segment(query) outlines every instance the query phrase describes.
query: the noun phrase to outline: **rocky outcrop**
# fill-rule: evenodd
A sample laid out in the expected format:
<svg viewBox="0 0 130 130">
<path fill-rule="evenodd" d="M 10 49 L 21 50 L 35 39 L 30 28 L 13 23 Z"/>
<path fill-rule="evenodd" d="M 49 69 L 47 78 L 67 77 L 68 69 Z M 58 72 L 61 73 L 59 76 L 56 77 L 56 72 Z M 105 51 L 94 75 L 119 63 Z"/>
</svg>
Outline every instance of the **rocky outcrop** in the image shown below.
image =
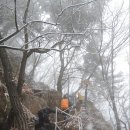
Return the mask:
<svg viewBox="0 0 130 130">
<path fill-rule="evenodd" d="M 22 103 L 34 114 L 35 114 L 41 109 L 47 106 L 47 102 L 42 98 L 32 95 L 27 94 L 23 94 L 22 97 Z"/>
</svg>

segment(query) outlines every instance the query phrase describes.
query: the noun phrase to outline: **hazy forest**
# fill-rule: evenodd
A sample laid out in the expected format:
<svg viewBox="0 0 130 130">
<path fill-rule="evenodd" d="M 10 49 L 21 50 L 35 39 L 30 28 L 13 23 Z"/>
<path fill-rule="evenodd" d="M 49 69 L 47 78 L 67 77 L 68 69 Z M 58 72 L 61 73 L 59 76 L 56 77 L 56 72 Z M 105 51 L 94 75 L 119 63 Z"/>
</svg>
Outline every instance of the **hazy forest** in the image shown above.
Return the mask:
<svg viewBox="0 0 130 130">
<path fill-rule="evenodd" d="M 0 130 L 130 130 L 130 58 L 130 13 L 130 0 L 0 0 Z M 66 105 L 66 109 L 63 109 L 63 105 Z M 65 101 L 62 106 L 61 104 L 63 100 Z"/>
</svg>

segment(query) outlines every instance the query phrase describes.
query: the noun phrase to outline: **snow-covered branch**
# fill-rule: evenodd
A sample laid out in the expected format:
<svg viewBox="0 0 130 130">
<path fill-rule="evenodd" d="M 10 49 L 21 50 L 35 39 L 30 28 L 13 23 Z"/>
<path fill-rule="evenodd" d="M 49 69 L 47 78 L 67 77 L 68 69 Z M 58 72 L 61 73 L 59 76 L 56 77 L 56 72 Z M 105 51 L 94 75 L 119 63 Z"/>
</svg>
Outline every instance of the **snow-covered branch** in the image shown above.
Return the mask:
<svg viewBox="0 0 130 130">
<path fill-rule="evenodd" d="M 4 45 L 0 45 L 0 48 L 2 48 L 14 50 L 23 51 L 21 52 L 28 51 L 40 53 L 47 53 L 47 52 L 52 50 L 57 51 L 63 51 L 58 49 L 52 48 L 44 48 L 40 47 L 36 48 L 30 48 L 26 49 L 15 47 Z"/>
<path fill-rule="evenodd" d="M 6 37 L 0 40 L 0 44 L 1 44 L 6 41 L 13 37 L 20 32 L 26 27 L 31 24 L 36 23 L 41 23 L 55 26 L 59 25 L 54 23 L 48 22 L 37 20 L 33 20 L 35 21 L 31 21 L 22 26 L 21 28 L 17 30 L 13 33 Z"/>
</svg>

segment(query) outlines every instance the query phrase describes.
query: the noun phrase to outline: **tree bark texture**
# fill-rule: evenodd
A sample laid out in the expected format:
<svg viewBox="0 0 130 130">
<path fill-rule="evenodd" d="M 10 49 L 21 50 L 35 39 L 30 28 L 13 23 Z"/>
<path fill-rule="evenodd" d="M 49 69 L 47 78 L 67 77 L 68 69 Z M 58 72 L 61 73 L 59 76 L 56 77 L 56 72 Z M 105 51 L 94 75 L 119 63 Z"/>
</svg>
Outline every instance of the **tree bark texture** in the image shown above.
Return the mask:
<svg viewBox="0 0 130 130">
<path fill-rule="evenodd" d="M 10 130 L 14 122 L 14 115 L 15 115 L 12 108 L 11 107 L 10 113 L 9 111 L 8 117 L 3 124 L 2 128 L 0 129 L 3 130 Z"/>
<path fill-rule="evenodd" d="M 4 77 L 6 85 L 9 95 L 11 104 L 14 111 L 16 120 L 18 125 L 18 130 L 29 130 L 28 125 L 27 123 L 25 114 L 24 114 L 21 102 L 17 92 L 17 84 L 16 86 L 15 81 L 13 77 L 12 69 L 11 64 L 8 57 L 7 53 L 5 49 L 0 49 L 0 57 L 2 64 L 4 72 Z"/>
<path fill-rule="evenodd" d="M 19 75 L 18 81 L 18 85 L 17 90 L 19 95 L 21 95 L 22 91 L 22 87 L 25 81 L 24 82 L 25 76 L 25 71 L 27 59 L 28 58 L 26 53 L 24 53 L 23 56 L 21 63 Z"/>
</svg>

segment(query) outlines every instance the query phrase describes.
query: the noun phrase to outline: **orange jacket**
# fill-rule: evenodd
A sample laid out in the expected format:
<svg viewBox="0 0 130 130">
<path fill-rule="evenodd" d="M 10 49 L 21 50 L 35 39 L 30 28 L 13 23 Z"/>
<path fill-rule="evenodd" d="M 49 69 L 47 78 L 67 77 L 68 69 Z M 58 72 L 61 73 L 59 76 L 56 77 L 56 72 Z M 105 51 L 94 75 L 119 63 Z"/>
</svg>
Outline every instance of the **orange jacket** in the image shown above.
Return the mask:
<svg viewBox="0 0 130 130">
<path fill-rule="evenodd" d="M 62 99 L 61 102 L 60 106 L 62 110 L 65 110 L 69 108 L 69 101 L 66 97 L 66 99 Z"/>
</svg>

